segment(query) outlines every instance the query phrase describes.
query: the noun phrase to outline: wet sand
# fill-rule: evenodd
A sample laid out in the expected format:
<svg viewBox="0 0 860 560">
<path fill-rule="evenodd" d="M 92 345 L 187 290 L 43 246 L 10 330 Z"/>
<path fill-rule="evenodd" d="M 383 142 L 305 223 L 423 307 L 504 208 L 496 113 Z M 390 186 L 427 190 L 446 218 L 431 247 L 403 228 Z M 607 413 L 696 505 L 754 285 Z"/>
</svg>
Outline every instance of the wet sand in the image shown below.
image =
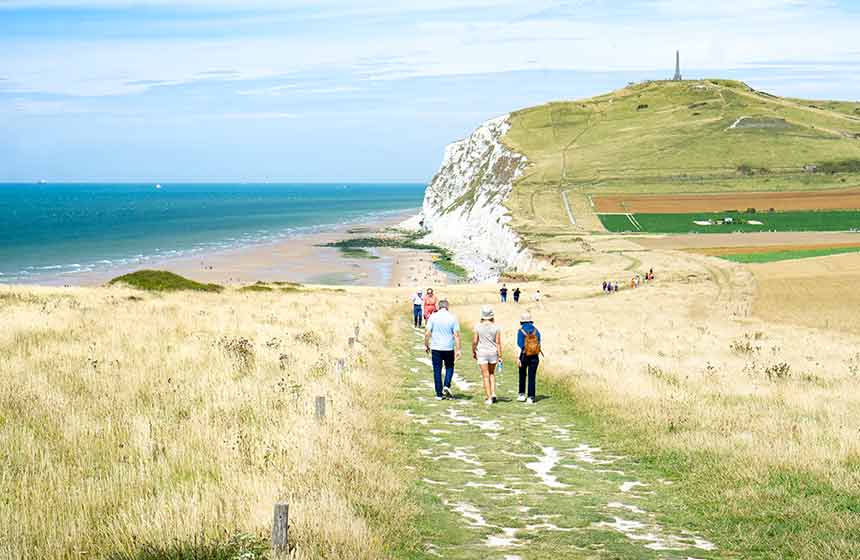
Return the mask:
<svg viewBox="0 0 860 560">
<path fill-rule="evenodd" d="M 328 231 L 297 236 L 277 242 L 153 262 L 143 266 L 116 268 L 103 271 L 64 276 L 44 283 L 51 285 L 100 285 L 117 276 L 143 268 L 167 270 L 200 282 L 233 285 L 249 284 L 259 281 L 288 281 L 308 284 L 421 287 L 425 285 L 447 283 L 448 276 L 434 267 L 431 254 L 412 250 L 383 248 L 367 250 L 376 258 L 359 258 L 345 257 L 338 249 L 319 245 L 353 237 L 373 236 L 409 217 L 413 213 L 405 213 L 374 222 L 341 226 Z"/>
</svg>

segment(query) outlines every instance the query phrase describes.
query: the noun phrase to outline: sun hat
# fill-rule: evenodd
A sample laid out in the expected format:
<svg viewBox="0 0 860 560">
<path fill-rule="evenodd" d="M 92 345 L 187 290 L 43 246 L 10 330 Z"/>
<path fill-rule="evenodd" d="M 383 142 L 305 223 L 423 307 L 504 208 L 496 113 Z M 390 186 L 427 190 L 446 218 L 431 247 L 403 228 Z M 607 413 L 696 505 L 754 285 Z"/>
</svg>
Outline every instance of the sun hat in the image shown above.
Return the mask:
<svg viewBox="0 0 860 560">
<path fill-rule="evenodd" d="M 531 314 L 527 311 L 522 313 L 520 319 L 520 323 L 527 323 L 532 322 Z"/>
<path fill-rule="evenodd" d="M 493 319 L 494 317 L 494 313 L 493 309 L 489 306 L 483 306 L 481 309 L 481 319 L 483 320 L 487 319 L 485 320 Z"/>
</svg>

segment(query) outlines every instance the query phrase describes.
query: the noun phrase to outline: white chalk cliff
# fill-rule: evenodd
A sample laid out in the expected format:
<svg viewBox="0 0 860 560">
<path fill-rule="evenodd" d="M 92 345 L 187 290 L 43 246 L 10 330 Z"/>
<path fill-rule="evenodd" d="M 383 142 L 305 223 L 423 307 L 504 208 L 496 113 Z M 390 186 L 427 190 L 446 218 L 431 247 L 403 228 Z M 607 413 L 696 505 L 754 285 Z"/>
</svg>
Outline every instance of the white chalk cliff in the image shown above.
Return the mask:
<svg viewBox="0 0 860 560">
<path fill-rule="evenodd" d="M 413 229 L 423 229 L 427 234 L 424 241 L 447 248 L 454 253 L 456 262 L 468 270 L 472 281 L 495 280 L 504 271 L 530 271 L 536 266 L 534 260 L 517 235 L 508 224 L 511 218 L 503 203 L 511 193 L 514 183 L 522 174 L 528 163 L 526 157 L 507 148 L 501 140 L 510 128 L 508 114 L 485 122 L 469 136 L 446 147 L 443 163 L 426 190 L 421 214 L 407 221 L 401 226 Z"/>
</svg>

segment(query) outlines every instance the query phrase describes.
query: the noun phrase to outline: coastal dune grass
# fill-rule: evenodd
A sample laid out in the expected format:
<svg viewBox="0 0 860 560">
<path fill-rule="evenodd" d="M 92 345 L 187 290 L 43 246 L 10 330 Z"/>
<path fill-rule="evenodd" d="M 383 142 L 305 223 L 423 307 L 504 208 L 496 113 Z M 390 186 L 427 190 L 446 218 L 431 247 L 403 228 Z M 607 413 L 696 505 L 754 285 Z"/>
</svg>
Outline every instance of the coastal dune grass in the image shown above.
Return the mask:
<svg viewBox="0 0 860 560">
<path fill-rule="evenodd" d="M 0 342 L 0 558 L 14 560 L 92 558 L 130 559 L 181 558 L 267 558 L 273 505 L 280 500 L 290 502 L 292 559 L 378 559 L 409 538 L 412 509 L 396 444 L 383 434 L 399 420 L 388 417 L 383 398 L 396 372 L 369 365 L 369 355 L 382 338 L 363 337 L 353 351 L 346 344 L 358 323 L 370 334 L 372 324 L 363 322 L 362 309 L 376 305 L 376 292 L 279 292 L 165 293 L 155 296 L 118 286 L 92 289 L 0 288 L 0 311 L 4 319 Z M 323 423 L 314 418 L 313 401 L 318 395 L 327 397 L 327 414 Z M 338 357 L 347 360 L 342 374 L 334 367 Z M 358 296 L 366 305 L 353 305 Z"/>
<path fill-rule="evenodd" d="M 109 281 L 110 285 L 118 284 L 142 290 L 157 292 L 184 291 L 219 292 L 224 289 L 220 285 L 208 283 L 200 283 L 168 271 L 154 270 L 140 270 L 117 277 Z"/>
</svg>

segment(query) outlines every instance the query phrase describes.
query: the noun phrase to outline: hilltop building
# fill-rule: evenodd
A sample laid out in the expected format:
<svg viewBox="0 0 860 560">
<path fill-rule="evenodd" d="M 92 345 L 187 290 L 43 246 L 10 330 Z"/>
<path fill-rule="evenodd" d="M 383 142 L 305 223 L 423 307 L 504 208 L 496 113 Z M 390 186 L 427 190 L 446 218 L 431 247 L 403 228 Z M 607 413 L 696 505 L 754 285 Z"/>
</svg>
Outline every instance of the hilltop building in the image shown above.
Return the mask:
<svg viewBox="0 0 860 560">
<path fill-rule="evenodd" d="M 673 81 L 680 81 L 682 80 L 682 76 L 680 70 L 680 56 L 679 51 L 676 51 L 676 64 L 675 73 L 673 79 Z"/>
</svg>

